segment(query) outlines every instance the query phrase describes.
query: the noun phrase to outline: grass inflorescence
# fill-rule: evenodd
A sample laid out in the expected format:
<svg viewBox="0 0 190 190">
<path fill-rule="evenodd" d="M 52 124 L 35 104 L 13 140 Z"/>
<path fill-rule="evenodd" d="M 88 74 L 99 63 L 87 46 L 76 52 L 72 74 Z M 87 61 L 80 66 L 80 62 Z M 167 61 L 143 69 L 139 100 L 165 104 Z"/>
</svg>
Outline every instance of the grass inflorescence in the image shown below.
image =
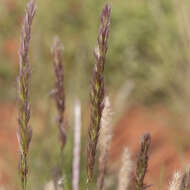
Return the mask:
<svg viewBox="0 0 190 190">
<path fill-rule="evenodd" d="M 54 88 L 52 94 L 52 95 L 54 98 L 56 105 L 58 113 L 58 124 L 60 141 L 61 147 L 61 151 L 64 147 L 66 142 L 65 121 L 64 120 L 65 102 L 65 98 L 64 81 L 64 71 L 62 63 L 62 53 L 63 47 L 58 37 L 55 37 L 54 42 L 52 47 L 53 65 L 55 77 L 55 81 Z"/>
<path fill-rule="evenodd" d="M 150 144 L 151 139 L 150 137 L 150 133 L 149 135 L 148 133 L 144 135 L 141 142 L 141 146 L 138 158 L 136 172 L 135 182 L 136 190 L 142 190 L 146 188 L 148 186 L 144 184 L 144 178 L 146 174 L 148 165 L 148 161 L 149 157 L 148 156 L 148 152 Z"/>
<path fill-rule="evenodd" d="M 95 50 L 94 53 L 96 60 L 96 62 L 94 66 L 93 75 L 91 83 L 90 103 L 91 108 L 90 125 L 88 131 L 88 135 L 87 156 L 87 162 L 86 166 L 87 170 L 87 182 L 92 179 L 93 175 L 93 171 L 95 163 L 96 152 L 96 148 L 98 140 L 101 119 L 102 115 L 102 111 L 104 107 L 104 66 L 106 62 L 106 55 L 108 47 L 109 28 L 110 24 L 110 14 L 111 10 L 110 5 L 106 4 L 100 16 L 100 25 L 98 35 L 98 46 Z"/>
<path fill-rule="evenodd" d="M 28 165 L 28 158 L 29 146 L 31 141 L 32 135 L 32 129 L 30 125 L 29 126 L 30 114 L 30 78 L 31 72 L 29 60 L 28 58 L 29 44 L 31 36 L 31 27 L 33 19 L 34 16 L 36 11 L 36 7 L 35 2 L 32 0 L 27 4 L 24 18 L 24 22 L 22 28 L 20 44 L 19 55 L 19 66 L 18 87 L 18 122 L 19 126 L 17 135 L 19 144 L 19 171 L 21 180 L 21 184 L 22 190 L 26 190 L 27 186 L 27 179 L 29 166 Z"/>
</svg>

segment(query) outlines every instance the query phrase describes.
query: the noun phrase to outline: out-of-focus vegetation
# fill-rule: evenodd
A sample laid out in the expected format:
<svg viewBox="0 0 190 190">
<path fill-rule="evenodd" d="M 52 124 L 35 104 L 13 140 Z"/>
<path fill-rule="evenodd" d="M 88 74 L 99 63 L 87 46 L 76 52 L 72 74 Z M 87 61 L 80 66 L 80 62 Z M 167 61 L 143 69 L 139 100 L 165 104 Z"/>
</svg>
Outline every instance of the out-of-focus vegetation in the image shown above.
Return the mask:
<svg viewBox="0 0 190 190">
<path fill-rule="evenodd" d="M 108 60 L 106 67 L 106 82 L 108 92 L 118 92 L 124 83 L 129 80 L 134 83 L 134 87 L 132 100 L 147 103 L 151 103 L 156 101 L 171 100 L 171 96 L 184 95 L 184 86 L 188 86 L 187 82 L 189 61 L 188 48 L 189 44 L 188 12 L 189 2 L 185 0 L 181 3 L 169 0 L 150 1 L 146 0 L 138 1 L 139 0 L 125 2 L 120 0 L 110 2 L 112 6 L 111 36 Z M 84 100 L 88 96 L 90 76 L 92 72 L 92 67 L 94 60 L 92 51 L 96 42 L 98 19 L 98 14 L 105 1 L 93 1 L 88 0 L 54 1 L 47 0 L 43 1 L 37 0 L 38 8 L 38 12 L 33 26 L 31 50 L 30 56 L 32 64 L 32 80 L 33 96 L 39 99 L 41 94 L 47 95 L 52 86 L 52 66 L 50 56 L 50 47 L 54 36 L 59 35 L 64 45 L 64 62 L 67 93 L 72 97 L 79 93 Z M 16 0 L 4 0 L 0 6 L 1 13 L 0 22 L 1 33 L 0 34 L 0 58 L 1 62 L 0 69 L 0 83 L 3 90 L 1 90 L 1 98 L 11 99 L 15 97 L 15 80 L 18 66 L 17 51 L 22 18 L 26 1 Z"/>
<path fill-rule="evenodd" d="M 110 0 L 112 8 L 111 25 L 111 29 L 107 64 L 105 67 L 105 73 L 106 91 L 111 94 L 118 95 L 123 87 L 127 82 L 131 82 L 134 86 L 129 98 L 131 102 L 148 104 L 157 103 L 165 103 L 179 109 L 189 109 L 190 91 L 189 92 L 190 72 L 189 66 L 190 62 L 189 52 L 190 50 L 190 7 L 190 2 L 186 0 L 179 1 L 175 0 L 136 0 L 130 1 L 116 0 L 118 1 Z M 64 60 L 66 95 L 67 104 L 66 108 L 68 115 L 67 119 L 71 126 L 71 110 L 72 100 L 77 96 L 86 103 L 89 98 L 89 87 L 94 60 L 93 53 L 94 45 L 96 44 L 99 13 L 105 2 L 101 0 L 53 0 L 36 0 L 38 8 L 37 14 L 34 21 L 32 32 L 32 37 L 30 49 L 30 58 L 32 66 L 32 103 L 36 105 L 35 109 L 38 112 L 33 111 L 33 119 L 32 124 L 36 131 L 40 131 L 40 135 L 34 138 L 31 154 L 33 162 L 31 168 L 31 173 L 33 172 L 31 183 L 34 189 L 43 185 L 51 178 L 50 171 L 54 164 L 58 153 L 58 145 L 54 146 L 57 138 L 55 116 L 55 112 L 52 108 L 53 106 L 49 95 L 54 83 L 51 55 L 50 50 L 54 35 L 59 35 L 64 45 Z M 0 7 L 0 90 L 0 101 L 6 101 L 15 100 L 16 96 L 16 79 L 18 71 L 18 58 L 17 54 L 19 43 L 20 31 L 26 0 L 1 0 Z M 69 174 L 64 178 L 69 187 L 71 176 L 71 168 L 72 154 L 65 154 L 65 173 Z M 83 189 L 85 184 L 84 171 L 84 160 L 83 158 L 81 181 Z M 72 148 L 72 143 L 67 143 L 65 152 L 69 152 Z M 51 151 L 47 150 L 50 146 L 55 148 Z M 68 136 L 72 136 L 72 132 L 70 129 Z"/>
</svg>

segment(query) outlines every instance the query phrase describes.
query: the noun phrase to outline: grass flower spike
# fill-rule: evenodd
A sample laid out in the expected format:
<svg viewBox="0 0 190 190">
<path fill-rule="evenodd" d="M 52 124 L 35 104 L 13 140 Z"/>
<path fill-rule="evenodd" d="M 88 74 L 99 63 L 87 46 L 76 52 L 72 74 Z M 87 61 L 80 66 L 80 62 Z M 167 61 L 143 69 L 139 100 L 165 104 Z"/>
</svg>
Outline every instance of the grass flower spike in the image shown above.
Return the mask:
<svg viewBox="0 0 190 190">
<path fill-rule="evenodd" d="M 100 132 L 99 137 L 98 144 L 100 152 L 100 154 L 107 151 L 107 149 L 109 149 L 110 142 L 112 137 L 112 128 L 113 130 L 112 121 L 112 113 L 110 101 L 109 97 L 105 97 L 104 104 L 104 108 L 102 113 L 101 124 Z"/>
<path fill-rule="evenodd" d="M 62 168 L 61 168 L 63 160 L 63 152 L 66 142 L 65 122 L 64 120 L 65 104 L 65 99 L 64 80 L 64 71 L 62 63 L 62 53 L 63 47 L 58 37 L 55 37 L 52 48 L 53 67 L 54 69 L 55 79 L 54 88 L 52 91 L 52 95 L 55 101 L 58 114 L 57 120 L 59 132 L 60 148 L 60 160 L 56 165 L 53 169 L 53 175 L 54 189 L 57 190 L 59 186 L 59 180 L 61 179 L 62 175 Z"/>
<path fill-rule="evenodd" d="M 131 179 L 132 166 L 133 166 L 131 158 L 131 155 L 128 149 L 129 148 L 125 148 L 123 152 L 122 159 L 122 163 L 119 174 L 118 179 L 118 190 L 128 190 L 129 188 L 130 183 Z"/>
<path fill-rule="evenodd" d="M 146 174 L 148 165 L 148 151 L 150 144 L 151 139 L 150 137 L 150 133 L 149 135 L 148 133 L 144 135 L 143 139 L 142 139 L 140 152 L 138 157 L 137 166 L 136 172 L 135 183 L 136 190 L 142 190 L 146 188 L 147 186 L 148 188 L 148 186 L 144 184 L 144 178 Z"/>
<path fill-rule="evenodd" d="M 110 6 L 106 4 L 103 10 L 102 11 L 100 18 L 100 25 L 98 35 L 98 46 L 95 50 L 94 53 L 96 60 L 96 61 L 93 72 L 93 77 L 91 83 L 91 91 L 90 98 L 91 108 L 90 125 L 88 131 L 88 135 L 87 156 L 87 182 L 92 179 L 93 175 L 93 171 L 95 163 L 96 149 L 99 134 L 101 117 L 102 117 L 102 111 L 104 107 L 104 102 L 103 104 L 104 96 L 104 66 L 106 62 L 106 55 L 108 47 L 109 28 L 110 22 L 110 14 L 111 10 Z"/>
<path fill-rule="evenodd" d="M 58 120 L 59 134 L 61 146 L 61 149 L 62 151 L 65 145 L 66 141 L 65 125 L 64 120 L 65 103 L 65 99 L 64 80 L 64 71 L 62 63 L 62 51 L 63 47 L 58 37 L 57 36 L 54 40 L 53 46 L 52 49 L 53 63 L 55 78 L 56 78 L 54 88 L 53 93 L 52 93 L 56 103 L 56 105 L 58 112 Z"/>
<path fill-rule="evenodd" d="M 98 147 L 100 152 L 99 159 L 99 167 L 98 184 L 98 190 L 102 190 L 104 186 L 104 180 L 106 173 L 107 167 L 107 163 L 109 156 L 110 144 L 112 136 L 112 128 L 113 130 L 112 121 L 112 114 L 110 102 L 109 97 L 106 97 L 104 103 L 105 104 L 104 107 L 102 114 L 101 125 L 99 137 L 98 143 Z"/>
<path fill-rule="evenodd" d="M 181 173 L 179 172 L 175 172 L 173 176 L 173 178 L 171 182 L 169 184 L 169 190 L 179 190 L 181 179 Z"/>
<path fill-rule="evenodd" d="M 18 120 L 19 126 L 17 135 L 19 144 L 19 171 L 20 173 L 22 190 L 26 190 L 27 186 L 28 166 L 28 158 L 29 146 L 31 141 L 32 135 L 32 129 L 30 125 L 29 126 L 30 114 L 30 77 L 31 73 L 30 66 L 28 58 L 29 44 L 31 36 L 31 27 L 34 15 L 35 15 L 36 10 L 36 6 L 34 1 L 32 0 L 27 4 L 26 9 L 23 26 L 22 25 L 21 37 L 19 53 L 19 66 L 18 87 Z"/>
<path fill-rule="evenodd" d="M 183 175 L 181 181 L 180 185 L 178 189 L 181 190 L 189 190 L 190 188 L 190 170 L 188 167 L 187 169 Z"/>
</svg>

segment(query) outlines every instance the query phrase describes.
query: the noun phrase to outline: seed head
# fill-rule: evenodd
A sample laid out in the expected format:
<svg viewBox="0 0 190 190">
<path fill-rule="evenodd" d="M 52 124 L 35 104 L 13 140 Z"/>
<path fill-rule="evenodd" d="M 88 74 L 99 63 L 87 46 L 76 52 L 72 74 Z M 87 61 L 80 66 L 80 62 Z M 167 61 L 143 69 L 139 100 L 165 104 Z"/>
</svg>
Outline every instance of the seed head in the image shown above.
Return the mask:
<svg viewBox="0 0 190 190">
<path fill-rule="evenodd" d="M 21 181 L 22 190 L 26 190 L 27 185 L 28 167 L 28 157 L 29 147 L 32 137 L 32 129 L 30 125 L 29 126 L 30 114 L 30 77 L 31 73 L 30 66 L 28 58 L 29 44 L 31 36 L 31 27 L 34 15 L 35 15 L 36 11 L 36 6 L 34 0 L 32 0 L 27 4 L 26 8 L 23 25 L 22 27 L 20 43 L 19 56 L 19 73 L 17 82 L 18 86 L 18 122 L 19 126 L 18 130 L 17 135 L 19 146 L 19 170 Z"/>
<path fill-rule="evenodd" d="M 53 64 L 55 77 L 55 81 L 54 88 L 52 92 L 52 94 L 56 103 L 56 105 L 58 112 L 58 124 L 60 141 L 61 145 L 61 149 L 63 149 L 65 145 L 66 141 L 65 123 L 64 120 L 65 103 L 65 99 L 64 80 L 64 71 L 62 63 L 62 51 L 63 47 L 58 37 L 56 37 L 53 44 L 52 49 Z"/>
<path fill-rule="evenodd" d="M 135 181 L 136 190 L 143 190 L 148 186 L 144 184 L 144 178 L 146 174 L 148 165 L 148 152 L 150 144 L 151 138 L 150 139 L 150 134 L 148 133 L 144 135 L 141 141 L 141 146 L 138 158 L 137 165 Z"/>
<path fill-rule="evenodd" d="M 118 184 L 118 190 L 128 190 L 130 184 L 131 178 L 132 167 L 133 163 L 132 165 L 131 155 L 128 149 L 129 148 L 125 148 L 123 152 L 122 159 L 122 163 L 119 174 L 118 179 L 119 183 Z"/>
<path fill-rule="evenodd" d="M 91 108 L 90 125 L 88 131 L 88 135 L 87 156 L 87 181 L 91 180 L 93 175 L 93 171 L 95 163 L 96 149 L 100 127 L 100 123 L 102 115 L 102 111 L 104 107 L 104 102 L 103 104 L 104 96 L 104 67 L 106 60 L 106 54 L 108 46 L 109 29 L 110 21 L 110 12 L 111 10 L 109 5 L 105 5 L 100 17 L 100 25 L 98 35 L 98 46 L 94 52 L 95 58 L 96 58 L 96 62 L 94 67 L 92 80 L 91 83 L 90 103 Z"/>
</svg>

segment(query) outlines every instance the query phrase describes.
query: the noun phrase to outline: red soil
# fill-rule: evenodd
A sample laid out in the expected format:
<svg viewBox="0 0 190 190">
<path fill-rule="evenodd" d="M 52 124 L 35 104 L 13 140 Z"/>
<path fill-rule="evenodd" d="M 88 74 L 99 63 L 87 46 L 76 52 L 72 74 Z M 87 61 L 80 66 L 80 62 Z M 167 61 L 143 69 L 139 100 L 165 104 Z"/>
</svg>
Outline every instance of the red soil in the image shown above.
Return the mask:
<svg viewBox="0 0 190 190">
<path fill-rule="evenodd" d="M 16 7 L 16 0 L 3 0 L 3 2 L 6 8 L 11 11 L 14 11 Z"/>
<path fill-rule="evenodd" d="M 15 106 L 12 105 L 2 104 L 0 106 L 0 131 L 1 129 L 0 138 L 0 155 L 1 153 L 0 160 L 0 187 L 3 183 L 3 185 L 8 186 L 8 184 L 12 184 L 13 180 L 15 184 L 16 179 L 13 179 L 14 177 L 15 172 L 17 168 L 17 148 L 16 129 L 17 125 L 16 118 L 16 111 Z"/>
<path fill-rule="evenodd" d="M 4 55 L 10 58 L 13 64 L 14 62 L 15 66 L 18 62 L 18 50 L 19 44 L 18 40 L 14 39 L 8 39 L 10 40 L 5 40 L 3 46 L 3 51 Z"/>
<path fill-rule="evenodd" d="M 188 139 L 187 133 L 181 129 L 180 131 L 169 126 L 169 119 L 171 114 L 162 109 L 158 108 L 149 110 L 142 108 L 137 107 L 131 109 L 120 119 L 116 125 L 113 140 L 111 147 L 111 159 L 110 163 L 115 165 L 114 167 L 115 169 L 119 165 L 118 161 L 123 150 L 123 148 L 127 146 L 133 155 L 135 161 L 140 147 L 140 137 L 148 131 L 151 135 L 152 139 L 150 151 L 148 173 L 146 179 L 147 184 L 155 184 L 149 189 L 158 189 L 161 182 L 162 184 L 162 189 L 166 189 L 168 182 L 171 178 L 174 172 L 179 169 L 183 168 L 181 160 L 178 153 L 175 140 L 176 134 L 182 135 L 187 141 Z M 188 158 L 183 158 L 183 161 L 186 162 Z"/>
<path fill-rule="evenodd" d="M 162 108 L 151 109 L 147 109 L 140 107 L 134 107 L 129 109 L 117 123 L 115 129 L 113 140 L 111 147 L 111 158 L 110 162 L 113 169 L 116 171 L 119 165 L 120 156 L 124 147 L 127 146 L 134 156 L 134 160 L 136 160 L 137 155 L 139 148 L 140 141 L 140 137 L 146 132 L 150 132 L 152 138 L 152 142 L 150 152 L 150 160 L 149 164 L 148 173 L 146 179 L 147 184 L 153 184 L 155 185 L 149 189 L 158 189 L 159 184 L 163 174 L 163 189 L 166 189 L 168 182 L 172 175 L 175 170 L 183 168 L 180 156 L 176 147 L 176 140 L 179 136 L 184 138 L 188 139 L 188 134 L 182 129 L 179 131 L 173 127 L 170 127 L 171 123 L 169 122 L 172 114 L 168 112 Z M 0 185 L 15 184 L 15 180 L 14 175 L 17 170 L 17 146 L 16 131 L 17 123 L 16 118 L 17 116 L 15 106 L 5 104 L 1 104 L 0 109 L 0 127 L 1 131 L 0 136 Z M 190 151 L 185 153 L 182 157 L 186 157 L 182 161 L 186 162 L 187 156 L 190 156 Z M 177 143 L 180 143 L 179 139 Z"/>
</svg>

